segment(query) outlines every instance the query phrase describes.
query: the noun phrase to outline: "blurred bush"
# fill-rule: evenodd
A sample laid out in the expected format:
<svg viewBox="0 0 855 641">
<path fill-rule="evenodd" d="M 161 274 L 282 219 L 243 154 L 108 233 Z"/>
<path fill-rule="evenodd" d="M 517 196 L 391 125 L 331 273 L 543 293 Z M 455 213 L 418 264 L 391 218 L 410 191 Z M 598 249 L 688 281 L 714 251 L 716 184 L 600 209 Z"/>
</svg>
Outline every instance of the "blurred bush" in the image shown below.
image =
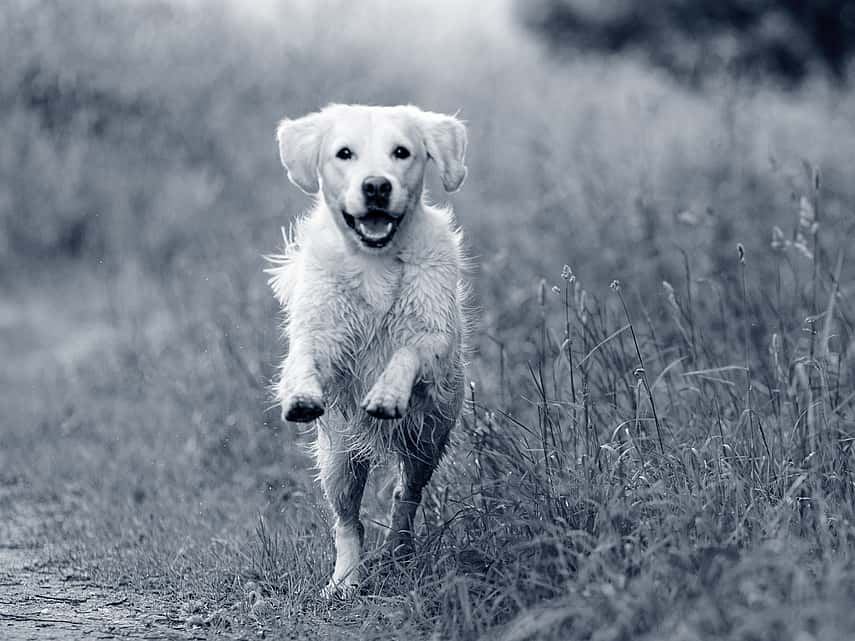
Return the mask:
<svg viewBox="0 0 855 641">
<path fill-rule="evenodd" d="M 787 230 L 796 217 L 803 158 L 823 168 L 823 227 L 845 222 L 854 194 L 847 170 L 855 140 L 851 124 L 853 96 L 812 77 L 792 93 L 762 84 L 721 83 L 703 92 L 690 91 L 631 55 L 555 61 L 503 6 L 483 16 L 475 3 L 382 3 L 382 12 L 339 0 L 244 5 L 230 0 L 173 3 L 164 1 L 56 3 L 45 0 L 9 0 L 0 10 L 0 138 L 0 276 L 22 273 L 56 258 L 110 267 L 134 261 L 165 282 L 206 271 L 263 282 L 261 255 L 278 249 L 280 227 L 309 206 L 311 201 L 286 182 L 272 135 L 278 118 L 303 114 L 331 102 L 412 103 L 432 110 L 461 113 L 470 129 L 467 184 L 453 199 L 472 252 L 486 277 L 473 276 L 485 314 L 485 328 L 494 333 L 519 327 L 533 279 L 556 273 L 556 267 L 569 262 L 591 286 L 605 288 L 612 278 L 628 273 L 653 286 L 684 273 L 679 247 L 690 253 L 696 273 L 707 275 L 730 270 L 737 241 L 750 251 L 768 244 L 773 224 Z M 435 199 L 446 199 L 431 171 L 427 182 Z"/>
<path fill-rule="evenodd" d="M 792 82 L 802 80 L 815 68 L 824 68 L 839 80 L 843 79 L 855 47 L 855 3 L 851 0 L 665 0 L 651 3 L 637 0 L 537 0 L 518 3 L 524 22 L 558 51 L 586 49 L 618 53 L 638 51 L 679 78 L 697 82 L 709 73 L 724 70 L 748 75 L 767 74 Z"/>
<path fill-rule="evenodd" d="M 309 201 L 287 186 L 272 137 L 276 121 L 285 114 L 299 115 L 336 100 L 380 103 L 419 102 L 418 82 L 425 78 L 424 64 L 407 53 L 405 34 L 388 36 L 385 46 L 402 52 L 393 58 L 365 38 L 378 26 L 378 17 L 342 2 L 246 6 L 224 0 L 206 3 L 164 1 L 57 3 L 46 0 L 12 0 L 0 8 L 0 59 L 4 60 L 0 88 L 0 174 L 0 263 L 40 261 L 50 258 L 72 258 L 90 262 L 137 259 L 160 270 L 178 259 L 230 256 L 260 262 L 260 253 L 276 249 L 284 199 L 289 214 L 297 214 Z M 329 15 L 351 23 L 351 28 L 326 30 Z M 383 15 L 390 25 L 410 10 L 390 10 Z M 435 104 L 427 106 L 454 111 L 460 104 Z M 262 233 L 271 237 L 265 243 L 255 242 Z M 243 238 L 235 255 L 235 237 Z"/>
<path fill-rule="evenodd" d="M 231 29 L 223 12 L 207 13 L 168 3 L 149 2 L 120 5 L 99 1 L 75 4 L 24 0 L 9 2 L 0 12 L 0 57 L 5 61 L 0 87 L 0 130 L 5 144 L 0 149 L 0 172 L 5 176 L 0 192 L 0 246 L 4 254 L 34 259 L 63 256 L 107 259 L 131 253 L 159 266 L 169 262 L 192 235 L 200 232 L 228 186 L 228 178 L 238 176 L 242 168 L 233 158 L 241 149 L 246 85 L 234 70 L 247 49 L 234 40 L 245 36 Z M 218 203 L 219 208 L 234 206 L 235 200 L 248 197 L 245 190 Z M 215 57 L 208 52 L 223 47 Z"/>
</svg>

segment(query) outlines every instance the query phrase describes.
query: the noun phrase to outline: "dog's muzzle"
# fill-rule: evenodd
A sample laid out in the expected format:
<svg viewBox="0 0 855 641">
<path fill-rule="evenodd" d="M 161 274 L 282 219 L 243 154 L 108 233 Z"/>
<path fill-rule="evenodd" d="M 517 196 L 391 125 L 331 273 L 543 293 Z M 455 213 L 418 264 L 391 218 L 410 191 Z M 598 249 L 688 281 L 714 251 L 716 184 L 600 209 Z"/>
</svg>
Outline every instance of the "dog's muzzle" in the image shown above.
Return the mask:
<svg viewBox="0 0 855 641">
<path fill-rule="evenodd" d="M 342 212 L 346 224 L 355 231 L 361 242 L 368 247 L 378 249 L 387 245 L 393 238 L 403 218 L 403 215 L 394 215 L 384 210 L 376 209 L 368 209 L 366 213 L 357 217 L 346 212 Z"/>
</svg>

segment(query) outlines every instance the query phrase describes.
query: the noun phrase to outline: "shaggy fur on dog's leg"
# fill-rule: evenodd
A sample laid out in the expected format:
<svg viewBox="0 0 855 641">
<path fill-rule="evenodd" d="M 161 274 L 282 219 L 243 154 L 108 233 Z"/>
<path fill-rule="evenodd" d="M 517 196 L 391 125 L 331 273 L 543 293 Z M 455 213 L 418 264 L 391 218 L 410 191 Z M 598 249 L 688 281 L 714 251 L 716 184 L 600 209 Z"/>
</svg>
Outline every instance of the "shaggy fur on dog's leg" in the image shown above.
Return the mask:
<svg viewBox="0 0 855 641">
<path fill-rule="evenodd" d="M 361 580 L 361 551 L 364 538 L 364 527 L 359 518 L 360 506 L 369 469 L 369 461 L 355 456 L 353 452 L 336 445 L 325 430 L 319 429 L 317 448 L 317 458 L 322 485 L 335 514 L 334 533 L 336 558 L 333 576 L 321 594 L 326 598 L 338 597 L 350 598 L 357 592 Z"/>
<path fill-rule="evenodd" d="M 421 431 L 429 435 L 428 439 L 421 439 L 404 447 L 399 448 L 399 480 L 393 494 L 393 503 L 391 513 L 391 525 L 384 544 L 385 552 L 397 560 L 406 560 L 414 555 L 413 528 L 416 513 L 422 499 L 422 494 L 442 456 L 453 421 L 444 421 L 428 417 Z"/>
</svg>

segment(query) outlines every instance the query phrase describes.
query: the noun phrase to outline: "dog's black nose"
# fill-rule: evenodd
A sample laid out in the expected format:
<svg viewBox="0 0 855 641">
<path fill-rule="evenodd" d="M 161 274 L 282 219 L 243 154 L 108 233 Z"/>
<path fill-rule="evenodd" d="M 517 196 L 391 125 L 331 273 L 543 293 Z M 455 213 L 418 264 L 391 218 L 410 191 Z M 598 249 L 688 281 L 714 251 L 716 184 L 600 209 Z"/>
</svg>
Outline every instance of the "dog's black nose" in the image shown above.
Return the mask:
<svg viewBox="0 0 855 641">
<path fill-rule="evenodd" d="M 371 207 L 384 208 L 388 207 L 392 186 L 389 180 L 383 177 L 377 176 L 369 176 L 362 182 L 362 189 L 365 200 L 366 206 Z"/>
</svg>

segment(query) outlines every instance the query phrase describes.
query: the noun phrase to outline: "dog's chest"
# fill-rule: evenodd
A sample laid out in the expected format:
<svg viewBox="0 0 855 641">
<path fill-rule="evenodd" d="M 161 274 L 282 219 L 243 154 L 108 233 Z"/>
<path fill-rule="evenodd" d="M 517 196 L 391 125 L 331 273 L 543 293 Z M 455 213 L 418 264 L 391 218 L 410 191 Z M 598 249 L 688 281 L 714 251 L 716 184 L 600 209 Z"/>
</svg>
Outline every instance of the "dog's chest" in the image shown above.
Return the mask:
<svg viewBox="0 0 855 641">
<path fill-rule="evenodd" d="M 369 325 L 371 321 L 385 316 L 391 309 L 400 292 L 403 270 L 401 262 L 389 260 L 354 264 L 353 269 L 345 271 L 338 276 L 338 295 L 341 301 L 346 304 L 351 315 L 356 316 L 356 328 Z"/>
<path fill-rule="evenodd" d="M 354 274 L 343 274 L 339 281 L 339 302 L 344 308 L 342 329 L 346 336 L 346 348 L 343 352 L 344 361 L 341 368 L 346 377 L 362 383 L 379 375 L 402 337 L 396 336 L 402 320 L 407 324 L 404 318 L 406 311 L 401 304 L 403 288 L 408 287 L 403 266 L 399 261 L 391 262 Z"/>
</svg>

